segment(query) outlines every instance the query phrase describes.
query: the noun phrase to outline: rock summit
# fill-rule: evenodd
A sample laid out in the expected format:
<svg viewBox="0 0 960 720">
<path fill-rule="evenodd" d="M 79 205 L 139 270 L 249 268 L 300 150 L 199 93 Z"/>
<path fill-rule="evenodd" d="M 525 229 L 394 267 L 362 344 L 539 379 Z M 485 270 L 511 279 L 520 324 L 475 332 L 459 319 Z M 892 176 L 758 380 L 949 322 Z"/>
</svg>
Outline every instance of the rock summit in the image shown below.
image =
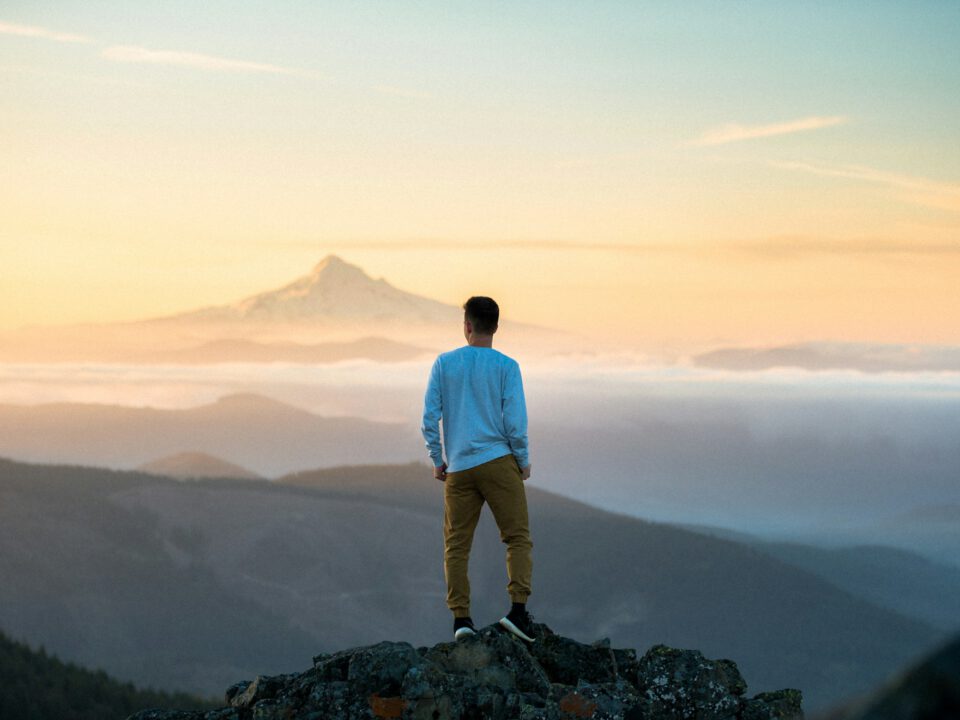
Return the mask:
<svg viewBox="0 0 960 720">
<path fill-rule="evenodd" d="M 322 720 L 395 718 L 415 720 L 518 719 L 562 720 L 580 718 L 639 720 L 695 718 L 699 720 L 755 720 L 803 718 L 800 689 L 784 689 L 746 697 L 746 683 L 733 660 L 708 660 L 699 651 L 655 645 L 639 658 L 635 650 L 612 648 L 606 638 L 589 645 L 558 635 L 542 624 L 535 624 L 536 642 L 527 644 L 491 624 L 466 639 L 417 648 L 406 642 L 386 642 L 315 656 L 312 667 L 300 673 L 256 677 L 227 688 L 224 708 L 207 711 L 142 710 L 127 720 Z"/>
</svg>

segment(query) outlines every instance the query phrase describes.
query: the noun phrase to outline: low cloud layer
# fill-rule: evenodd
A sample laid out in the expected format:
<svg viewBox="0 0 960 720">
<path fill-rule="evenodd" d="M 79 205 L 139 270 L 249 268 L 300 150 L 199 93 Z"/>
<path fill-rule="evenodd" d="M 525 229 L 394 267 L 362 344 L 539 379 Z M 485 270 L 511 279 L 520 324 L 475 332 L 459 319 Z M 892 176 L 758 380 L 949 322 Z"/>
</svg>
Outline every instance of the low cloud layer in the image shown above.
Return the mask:
<svg viewBox="0 0 960 720">
<path fill-rule="evenodd" d="M 693 360 L 696 365 L 744 372 L 786 367 L 815 371 L 848 369 L 869 373 L 898 372 L 960 372 L 960 346 L 945 346 L 910 344 L 848 343 L 811 342 L 772 347 L 733 347 L 717 349 L 694 356 Z"/>
</svg>

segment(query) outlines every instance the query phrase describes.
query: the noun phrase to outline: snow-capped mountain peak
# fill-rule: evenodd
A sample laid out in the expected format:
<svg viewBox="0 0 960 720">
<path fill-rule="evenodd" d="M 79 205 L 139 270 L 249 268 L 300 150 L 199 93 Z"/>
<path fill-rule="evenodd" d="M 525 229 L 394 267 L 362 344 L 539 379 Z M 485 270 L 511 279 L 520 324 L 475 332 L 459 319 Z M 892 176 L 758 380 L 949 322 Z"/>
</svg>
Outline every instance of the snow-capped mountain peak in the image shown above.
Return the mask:
<svg viewBox="0 0 960 720">
<path fill-rule="evenodd" d="M 394 321 L 432 324 L 456 322 L 461 311 L 456 307 L 398 289 L 383 279 L 372 279 L 362 268 L 347 262 L 335 255 L 328 255 L 315 265 L 310 272 L 279 288 L 259 293 L 230 304 L 203 309 L 188 315 L 198 318 L 291 322 L 330 321 Z"/>
</svg>

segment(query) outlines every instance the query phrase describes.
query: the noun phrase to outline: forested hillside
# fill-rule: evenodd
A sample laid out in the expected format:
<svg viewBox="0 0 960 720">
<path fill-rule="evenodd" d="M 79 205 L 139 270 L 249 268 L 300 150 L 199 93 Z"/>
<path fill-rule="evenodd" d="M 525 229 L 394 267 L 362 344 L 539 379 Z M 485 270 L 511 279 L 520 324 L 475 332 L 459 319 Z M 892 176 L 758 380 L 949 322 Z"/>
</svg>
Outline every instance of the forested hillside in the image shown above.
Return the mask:
<svg viewBox="0 0 960 720">
<path fill-rule="evenodd" d="M 0 719 L 12 720 L 112 720 L 125 717 L 138 710 L 155 706 L 185 709 L 201 709 L 214 707 L 218 704 L 210 700 L 202 700 L 183 693 L 172 694 L 136 688 L 132 683 L 120 683 L 101 670 L 93 671 L 71 663 L 64 663 L 55 656 L 48 654 L 42 646 L 36 650 L 23 643 L 13 640 L 0 630 L 0 677 L 4 678 L 0 693 Z"/>
</svg>

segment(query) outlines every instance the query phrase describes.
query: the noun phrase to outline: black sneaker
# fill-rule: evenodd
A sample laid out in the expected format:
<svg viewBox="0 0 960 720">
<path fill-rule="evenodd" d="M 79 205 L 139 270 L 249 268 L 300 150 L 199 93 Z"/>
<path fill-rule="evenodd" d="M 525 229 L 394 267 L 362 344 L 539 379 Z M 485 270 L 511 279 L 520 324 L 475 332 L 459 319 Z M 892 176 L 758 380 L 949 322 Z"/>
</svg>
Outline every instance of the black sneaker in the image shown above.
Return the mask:
<svg viewBox="0 0 960 720">
<path fill-rule="evenodd" d="M 454 623 L 454 637 L 456 641 L 466 637 L 477 634 L 472 620 L 469 616 L 464 618 L 455 618 Z"/>
<path fill-rule="evenodd" d="M 500 619 L 499 623 L 503 628 L 525 641 L 530 642 L 534 642 L 533 617 L 528 611 L 519 612 L 511 610 L 507 615 Z"/>
</svg>

